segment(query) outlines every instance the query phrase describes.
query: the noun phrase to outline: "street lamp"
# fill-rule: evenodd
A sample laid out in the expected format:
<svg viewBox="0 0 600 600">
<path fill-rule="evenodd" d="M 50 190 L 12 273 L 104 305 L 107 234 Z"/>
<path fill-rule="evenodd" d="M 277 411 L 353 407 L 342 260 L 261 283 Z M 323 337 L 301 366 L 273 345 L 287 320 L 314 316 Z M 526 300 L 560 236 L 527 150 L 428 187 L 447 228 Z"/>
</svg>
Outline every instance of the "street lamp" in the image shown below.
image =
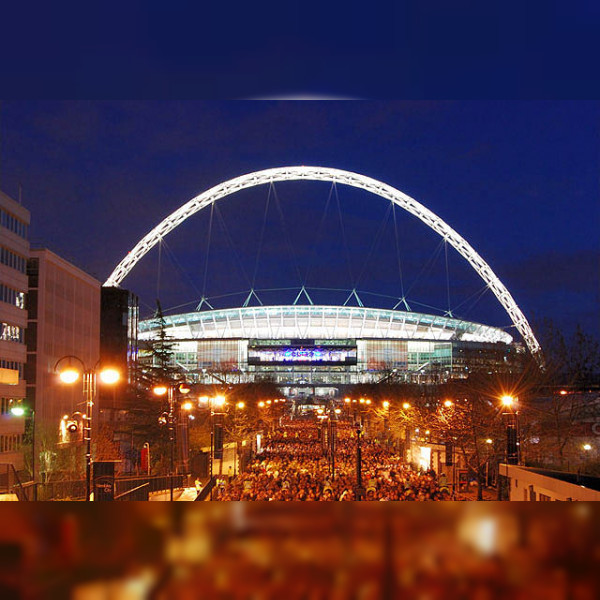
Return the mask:
<svg viewBox="0 0 600 600">
<path fill-rule="evenodd" d="M 84 424 L 83 432 L 86 445 L 86 502 L 91 500 L 91 475 L 92 455 L 91 451 L 93 408 L 97 392 L 97 376 L 99 375 L 102 383 L 113 385 L 119 381 L 120 375 L 116 369 L 109 367 L 100 369 L 100 361 L 96 362 L 93 368 L 88 368 L 81 359 L 73 355 L 68 355 L 59 359 L 54 366 L 54 371 L 58 374 L 61 381 L 68 385 L 74 384 L 82 375 L 83 383 L 83 391 L 86 408 L 86 412 L 83 416 Z"/>
<path fill-rule="evenodd" d="M 175 403 L 174 398 L 176 388 L 182 394 L 186 394 L 190 392 L 190 388 L 184 383 L 182 384 L 174 384 L 168 385 L 162 384 L 158 385 L 153 388 L 153 393 L 158 396 L 162 396 L 167 395 L 168 410 L 166 414 L 159 417 L 159 422 L 168 425 L 170 454 L 170 471 L 169 475 L 170 485 L 170 500 L 173 501 L 174 489 L 174 484 L 173 480 L 174 474 L 175 431 Z M 187 419 L 184 424 L 187 426 Z M 185 455 L 187 453 L 181 452 Z"/>
<path fill-rule="evenodd" d="M 361 445 L 362 425 L 359 421 L 354 424 L 356 428 L 357 442 L 356 467 L 356 500 L 362 500 L 364 496 L 364 489 L 362 483 L 362 458 Z"/>
<path fill-rule="evenodd" d="M 587 443 L 586 443 L 582 445 L 582 448 L 584 452 L 584 472 L 588 472 L 588 459 L 590 452 L 592 448 L 591 444 Z"/>
<path fill-rule="evenodd" d="M 225 396 L 220 395 L 210 398 L 206 398 L 210 408 L 211 425 L 210 448 L 210 478 L 209 483 L 211 484 L 210 493 L 211 501 L 213 497 L 213 487 L 212 483 L 214 466 L 213 465 L 215 458 L 218 452 L 222 467 L 223 455 L 223 418 L 226 401 Z M 214 419 L 216 415 L 218 418 Z"/>
<path fill-rule="evenodd" d="M 146 473 L 147 477 L 150 477 L 151 469 L 150 443 L 146 441 L 143 445 L 143 455 L 145 458 Z"/>
<path fill-rule="evenodd" d="M 518 419 L 518 411 L 514 410 L 514 405 L 518 399 L 510 395 L 503 395 L 501 398 L 501 403 L 504 409 L 503 414 L 506 420 L 506 458 L 507 464 L 518 465 L 519 461 Z"/>
<path fill-rule="evenodd" d="M 34 485 L 34 495 L 35 493 L 35 458 L 36 454 L 35 441 L 35 409 L 26 407 L 19 402 L 10 407 L 10 414 L 16 417 L 25 417 L 29 411 L 31 418 L 30 424 L 31 430 L 32 450 L 31 463 L 32 481 Z M 33 498 L 36 498 L 35 494 Z"/>
<path fill-rule="evenodd" d="M 337 440 L 337 420 L 342 412 L 341 408 L 337 407 L 335 409 L 332 402 L 329 407 L 328 424 L 328 434 L 327 445 L 329 469 L 332 480 L 335 480 L 335 459 Z M 328 417 L 323 414 L 324 419 Z"/>
<path fill-rule="evenodd" d="M 390 412 L 390 403 L 388 400 L 384 400 L 382 404 L 384 411 L 383 427 L 384 431 L 384 435 L 386 443 L 389 448 L 390 440 L 390 428 L 389 424 Z"/>
</svg>

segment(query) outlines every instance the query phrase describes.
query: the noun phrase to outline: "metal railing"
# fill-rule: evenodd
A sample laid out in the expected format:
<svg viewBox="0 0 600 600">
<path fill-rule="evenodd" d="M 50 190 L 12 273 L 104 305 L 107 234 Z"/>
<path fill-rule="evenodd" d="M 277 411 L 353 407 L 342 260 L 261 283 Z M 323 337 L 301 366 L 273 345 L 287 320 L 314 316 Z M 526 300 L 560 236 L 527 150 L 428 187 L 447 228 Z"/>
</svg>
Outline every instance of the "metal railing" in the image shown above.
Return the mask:
<svg viewBox="0 0 600 600">
<path fill-rule="evenodd" d="M 16 484 L 13 476 L 8 474 L 5 465 L 0 465 L 0 491 L 10 482 L 10 492 L 17 494 L 19 500 L 55 501 L 68 500 L 78 501 L 85 499 L 86 487 L 86 479 L 57 481 L 37 483 Z M 150 493 L 163 492 L 170 490 L 171 476 L 156 476 L 154 477 L 115 477 L 114 494 L 115 501 L 148 501 Z M 184 487 L 186 477 L 182 475 L 177 475 L 172 478 L 174 490 Z"/>
<path fill-rule="evenodd" d="M 207 484 L 197 496 L 195 501 L 206 501 L 215 485 L 218 478 L 218 475 L 213 475 L 209 480 Z"/>
<path fill-rule="evenodd" d="M 53 501 L 70 500 L 77 501 L 85 499 L 86 489 L 86 479 L 78 479 L 76 480 L 51 481 L 36 484 L 37 494 L 37 501 Z"/>
<path fill-rule="evenodd" d="M 13 464 L 0 464 L 0 493 L 4 493 L 15 494 L 19 501 L 28 501 L 35 500 L 36 489 L 34 484 L 31 482 L 22 483 L 16 470 Z"/>
<path fill-rule="evenodd" d="M 151 493 L 170 491 L 171 481 L 171 476 L 156 476 L 154 477 L 129 477 L 115 478 L 115 500 L 129 501 L 148 500 Z M 173 483 L 173 489 L 179 489 L 184 487 L 186 476 L 182 475 L 175 475 L 172 477 Z"/>
</svg>

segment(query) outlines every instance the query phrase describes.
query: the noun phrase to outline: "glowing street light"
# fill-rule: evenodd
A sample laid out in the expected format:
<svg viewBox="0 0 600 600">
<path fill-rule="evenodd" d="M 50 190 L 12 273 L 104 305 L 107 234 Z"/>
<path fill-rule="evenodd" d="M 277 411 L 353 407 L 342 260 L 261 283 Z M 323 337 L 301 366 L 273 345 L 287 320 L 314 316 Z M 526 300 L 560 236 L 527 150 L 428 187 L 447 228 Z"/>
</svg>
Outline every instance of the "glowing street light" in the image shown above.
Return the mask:
<svg viewBox="0 0 600 600">
<path fill-rule="evenodd" d="M 411 408 L 411 407 L 410 403 L 406 402 L 404 402 L 402 406 L 404 410 L 407 410 Z"/>
<path fill-rule="evenodd" d="M 503 395 L 501 398 L 501 402 L 503 406 L 507 408 L 511 408 L 516 400 L 513 396 L 509 395 Z"/>
<path fill-rule="evenodd" d="M 213 397 L 201 397 L 200 402 L 209 406 L 210 412 L 210 458 L 209 462 L 210 491 L 211 500 L 213 495 L 214 459 L 219 458 L 222 462 L 223 458 L 223 432 L 224 426 L 223 421 L 223 417 L 225 413 L 224 408 L 226 404 L 226 398 L 222 395 L 218 395 Z M 245 403 L 241 401 L 236 404 L 237 409 L 241 409 L 245 407 Z"/>
<path fill-rule="evenodd" d="M 120 378 L 120 372 L 113 368 L 106 368 L 100 369 L 100 360 L 90 370 L 81 359 L 73 355 L 67 355 L 59 359 L 56 363 L 54 369 L 63 383 L 72 384 L 79 380 L 79 376 L 83 375 L 83 390 L 86 406 L 86 412 L 83 416 L 84 424 L 83 432 L 86 445 L 86 501 L 90 501 L 91 493 L 91 468 L 92 462 L 91 449 L 93 408 L 97 390 L 97 378 L 99 374 L 101 382 L 111 385 L 116 384 Z"/>
<path fill-rule="evenodd" d="M 382 404 L 384 409 L 389 409 L 390 405 L 389 401 L 385 400 Z"/>
<path fill-rule="evenodd" d="M 120 375 L 119 371 L 113 368 L 106 368 L 99 372 L 101 381 L 105 384 L 112 385 L 117 383 L 120 379 Z"/>
<path fill-rule="evenodd" d="M 454 403 L 450 400 L 449 399 L 445 400 L 443 404 L 447 408 L 451 407 L 453 404 Z"/>
<path fill-rule="evenodd" d="M 244 409 L 245 407 L 245 403 L 243 401 L 239 401 L 236 405 L 237 408 L 240 409 Z"/>
<path fill-rule="evenodd" d="M 73 384 L 78 380 L 80 375 L 79 371 L 73 368 L 67 368 L 59 372 L 59 377 L 62 382 L 66 384 Z"/>
<path fill-rule="evenodd" d="M 173 501 L 174 484 L 173 480 L 175 467 L 174 466 L 174 458 L 176 441 L 175 428 L 176 415 L 175 410 L 175 390 L 184 395 L 190 393 L 191 389 L 186 383 L 168 385 L 160 384 L 153 387 L 152 392 L 156 395 L 160 397 L 167 395 L 168 411 L 162 413 L 159 419 L 159 424 L 168 426 L 170 451 L 170 500 Z M 180 405 L 180 409 L 190 412 L 195 407 L 191 401 L 186 401 Z M 187 441 L 189 419 L 194 416 L 189 414 L 189 418 L 183 421 L 185 429 L 183 433 L 186 437 L 182 438 Z M 186 470 L 188 458 L 184 450 L 182 450 L 183 458 L 183 466 Z M 185 448 L 186 443 L 184 440 L 182 448 Z"/>
<path fill-rule="evenodd" d="M 11 415 L 17 417 L 24 417 L 29 412 L 31 416 L 31 425 L 32 457 L 31 469 L 32 475 L 32 480 L 35 484 L 35 465 L 36 463 L 35 458 L 36 454 L 35 431 L 35 409 L 27 407 L 19 403 L 11 405 L 10 410 Z M 37 499 L 35 485 L 33 488 L 34 499 Z"/>
<path fill-rule="evenodd" d="M 519 449 L 517 411 L 514 410 L 514 405 L 518 399 L 510 395 L 503 395 L 500 399 L 502 405 L 505 409 L 503 413 L 505 415 L 506 423 L 506 460 L 508 464 L 519 464 Z"/>
<path fill-rule="evenodd" d="M 587 443 L 582 446 L 583 450 L 587 452 L 591 450 L 592 448 L 592 446 L 588 443 Z"/>
</svg>

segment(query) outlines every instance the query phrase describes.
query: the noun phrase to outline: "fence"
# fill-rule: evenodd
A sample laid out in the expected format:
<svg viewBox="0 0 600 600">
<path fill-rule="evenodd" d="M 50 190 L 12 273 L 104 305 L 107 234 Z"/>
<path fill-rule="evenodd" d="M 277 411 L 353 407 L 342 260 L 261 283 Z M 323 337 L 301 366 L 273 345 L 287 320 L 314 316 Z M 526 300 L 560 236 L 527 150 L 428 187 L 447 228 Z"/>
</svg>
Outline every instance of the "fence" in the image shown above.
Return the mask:
<svg viewBox="0 0 600 600">
<path fill-rule="evenodd" d="M 65 500 L 84 501 L 86 491 L 86 483 L 85 479 L 36 483 L 30 482 L 23 484 L 19 482 L 14 469 L 10 470 L 11 465 L 0 465 L 0 491 L 11 492 L 16 494 L 19 500 L 58 501 Z M 141 501 L 148 500 L 150 493 L 170 490 L 171 476 L 156 476 L 154 477 L 125 477 L 115 478 L 115 501 Z M 173 478 L 173 489 L 183 488 L 185 476 L 176 474 Z"/>
<path fill-rule="evenodd" d="M 9 493 L 15 494 L 20 501 L 35 500 L 36 489 L 32 482 L 23 484 L 21 482 L 17 472 L 12 464 L 0 464 L 0 493 L 4 494 Z"/>
<path fill-rule="evenodd" d="M 157 477 L 115 478 L 115 500 L 124 501 L 139 501 L 148 500 L 150 493 L 165 491 L 170 489 L 171 483 L 171 476 L 159 476 Z M 185 475 L 174 475 L 172 478 L 174 489 L 183 488 Z"/>
<path fill-rule="evenodd" d="M 194 501 L 206 501 L 215 485 L 217 480 L 217 476 L 216 475 L 209 479 L 207 484 L 198 495 Z"/>
</svg>

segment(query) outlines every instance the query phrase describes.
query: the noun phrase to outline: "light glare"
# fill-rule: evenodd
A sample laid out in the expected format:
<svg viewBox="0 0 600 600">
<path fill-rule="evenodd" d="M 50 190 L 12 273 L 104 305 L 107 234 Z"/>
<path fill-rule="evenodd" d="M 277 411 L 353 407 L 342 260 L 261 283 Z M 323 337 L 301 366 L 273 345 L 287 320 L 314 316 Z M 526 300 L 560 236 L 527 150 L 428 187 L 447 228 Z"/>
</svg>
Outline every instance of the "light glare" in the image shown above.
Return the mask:
<svg viewBox="0 0 600 600">
<path fill-rule="evenodd" d="M 504 395 L 501 399 L 502 404 L 506 407 L 511 407 L 515 400 L 512 396 L 508 395 Z"/>
<path fill-rule="evenodd" d="M 70 368 L 62 370 L 59 374 L 60 379 L 63 383 L 70 384 L 75 383 L 79 378 L 79 373 L 76 369 Z"/>
<path fill-rule="evenodd" d="M 116 369 L 112 368 L 106 368 L 100 372 L 100 378 L 103 383 L 108 384 L 114 384 L 119 381 L 120 377 L 119 373 Z"/>
</svg>

